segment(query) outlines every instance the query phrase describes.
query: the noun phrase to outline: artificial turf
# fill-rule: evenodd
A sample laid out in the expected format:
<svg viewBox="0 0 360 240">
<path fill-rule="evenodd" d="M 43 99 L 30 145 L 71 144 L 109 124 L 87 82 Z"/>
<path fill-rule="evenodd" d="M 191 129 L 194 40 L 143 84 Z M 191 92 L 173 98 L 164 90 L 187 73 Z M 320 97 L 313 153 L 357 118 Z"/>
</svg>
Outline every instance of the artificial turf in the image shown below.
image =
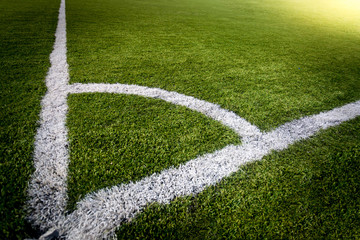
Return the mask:
<svg viewBox="0 0 360 240">
<path fill-rule="evenodd" d="M 264 130 L 270 130 L 288 121 L 304 116 L 317 113 L 359 99 L 360 95 L 360 49 L 359 18 L 350 10 L 345 13 L 334 13 L 332 8 L 337 1 L 309 3 L 274 0 L 246 1 L 235 0 L 221 1 L 216 0 L 154 1 L 129 1 L 125 0 L 91 1 L 69 0 L 67 5 L 69 58 L 71 83 L 124 83 L 155 87 L 186 94 L 215 103 L 234 112 Z M 217 186 L 211 187 L 196 197 L 180 198 L 168 206 L 154 204 L 130 224 L 119 229 L 119 239 L 186 239 L 303 238 L 324 238 L 355 237 L 359 234 L 355 227 L 359 222 L 359 202 L 355 194 L 358 147 L 358 131 L 359 121 L 348 124 L 350 131 L 341 132 L 336 128 L 322 134 L 313 140 L 297 144 L 283 153 L 274 153 L 262 162 L 251 164 Z M 94 169 L 94 160 L 86 154 L 94 149 L 81 141 L 81 146 L 74 146 L 73 151 L 83 156 L 72 155 L 70 174 L 79 180 L 78 188 L 84 187 L 96 189 L 112 183 L 97 177 L 86 185 L 87 178 L 73 170 L 90 163 L 91 167 L 82 168 L 81 172 L 88 171 L 102 176 L 101 167 L 109 175 L 116 176 L 120 170 L 134 175 L 124 179 L 137 179 L 147 174 L 134 174 L 129 168 L 137 168 L 132 165 L 111 170 L 99 163 Z M 130 140 L 121 142 L 110 140 L 111 149 L 104 150 L 100 142 L 98 147 L 105 161 L 119 155 L 127 141 L 137 144 L 138 138 L 128 136 Z M 147 150 L 135 145 L 126 151 L 136 151 L 137 156 L 152 156 Z M 158 162 L 157 156 L 164 156 L 163 160 L 171 162 L 161 151 L 162 141 L 157 141 L 161 150 L 152 157 L 151 163 Z M 348 168 L 347 162 L 355 169 L 349 178 L 340 176 Z M 336 205 L 322 205 L 321 197 L 341 202 Z M 339 181 L 348 182 L 340 189 L 328 186 Z M 167 119 L 164 108 L 159 105 L 156 113 Z M 123 130 L 112 128 L 115 132 L 102 137 L 121 135 Z M 119 115 L 106 113 L 102 118 L 108 119 Z M 77 129 L 77 137 L 85 133 L 87 129 Z M 93 96 L 93 101 L 102 101 L 102 95 Z M 189 149 L 188 154 L 195 156 L 197 151 Z M 345 143 L 339 136 L 352 139 Z M 103 120 L 96 121 L 101 130 Z M 73 123 L 69 120 L 70 136 L 72 129 Z M 340 160 L 345 161 L 344 165 L 336 166 Z M 77 108 L 75 100 L 70 108 Z M 338 172 L 331 175 L 331 168 Z M 184 125 L 190 120 L 183 118 Z M 79 103 L 84 110 L 88 107 Z"/>
<path fill-rule="evenodd" d="M 270 130 L 290 120 L 336 107 L 360 98 L 360 17 L 358 5 L 345 6 L 353 0 L 317 0 L 311 1 L 267 0 L 185 0 L 181 2 L 170 0 L 67 0 L 68 60 L 70 67 L 71 82 L 126 83 L 161 88 L 182 93 L 215 103 L 234 112 L 264 130 Z M 208 188 L 197 196 L 176 199 L 171 205 L 153 205 L 131 223 L 120 228 L 118 234 L 120 239 L 137 238 L 213 239 L 270 238 L 359 238 L 360 199 L 359 194 L 359 118 L 323 132 L 311 139 L 296 144 L 283 152 L 276 152 L 253 164 L 249 164 L 217 185 Z M 82 94 L 69 96 L 70 111 L 68 121 L 71 156 L 69 179 L 70 209 L 74 208 L 74 202 L 93 190 L 121 182 L 136 180 L 155 171 L 186 161 L 199 154 L 217 149 L 229 143 L 240 144 L 239 140 L 227 129 L 197 113 L 158 100 L 111 94 Z M 40 108 L 40 101 L 46 90 L 44 82 L 55 31 L 59 1 L 30 0 L 2 0 L 0 6 L 0 41 L 1 117 L 0 130 L 1 239 L 21 239 L 37 235 L 25 222 L 26 186 L 33 170 L 32 162 L 33 144 Z M 147 160 L 144 165 L 134 159 Z"/>
</svg>

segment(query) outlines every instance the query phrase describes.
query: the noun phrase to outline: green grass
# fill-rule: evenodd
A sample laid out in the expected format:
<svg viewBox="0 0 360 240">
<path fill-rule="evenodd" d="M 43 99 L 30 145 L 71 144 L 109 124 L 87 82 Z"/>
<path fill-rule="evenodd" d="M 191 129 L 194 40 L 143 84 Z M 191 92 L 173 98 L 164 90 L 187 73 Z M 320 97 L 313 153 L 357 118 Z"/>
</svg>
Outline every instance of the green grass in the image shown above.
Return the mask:
<svg viewBox="0 0 360 240">
<path fill-rule="evenodd" d="M 122 226 L 118 231 L 118 239 L 360 239 L 360 174 L 360 118 L 337 127 L 320 133 L 309 140 L 295 144 L 288 149 L 281 152 L 274 152 L 262 160 L 242 167 L 240 171 L 225 179 L 220 183 L 207 189 L 195 197 L 191 196 L 182 198 L 178 198 L 169 205 L 153 204 L 130 223 Z"/>
<path fill-rule="evenodd" d="M 160 0 L 154 1 L 145 0 L 137 1 L 118 0 L 94 1 L 68 0 L 68 41 L 71 82 L 123 83 L 157 87 L 186 94 L 215 103 L 235 112 L 264 130 L 270 130 L 288 121 L 336 107 L 360 98 L 360 49 L 359 18 L 342 18 L 326 8 L 309 8 L 306 4 L 275 0 L 250 1 L 230 0 L 186 0 L 181 2 Z M 350 130 L 346 132 L 345 127 L 332 129 L 312 140 L 297 144 L 287 151 L 273 154 L 261 162 L 250 164 L 234 175 L 196 197 L 181 198 L 168 206 L 154 204 L 130 224 L 119 229 L 119 239 L 182 239 L 305 238 L 333 238 L 358 236 L 359 210 L 358 196 L 354 195 L 358 186 L 356 172 L 359 166 L 357 159 L 359 121 L 347 125 Z M 92 190 L 113 184 L 118 175 L 118 182 L 138 179 L 153 172 L 167 167 L 183 158 L 177 155 L 172 159 L 162 152 L 162 141 L 147 137 L 141 142 L 137 136 L 129 136 L 120 142 L 124 129 L 128 129 L 127 125 L 120 127 L 122 119 L 131 119 L 130 125 L 147 107 L 140 99 L 134 113 L 122 111 L 123 106 L 118 106 L 120 113 L 111 113 L 97 109 L 103 120 L 88 121 L 101 130 L 106 119 L 121 119 L 108 130 L 89 131 L 92 136 L 101 136 L 101 140 L 84 137 L 92 127 L 79 128 L 73 121 L 80 118 L 81 112 L 68 121 L 71 135 L 85 139 L 72 147 L 70 175 L 70 197 L 71 201 Z M 128 164 L 134 155 L 141 159 L 151 158 L 150 165 L 156 163 L 151 171 L 147 165 L 137 175 L 138 165 Z M 165 122 L 169 122 L 165 109 L 168 104 L 160 103 L 152 108 Z M 70 108 L 88 109 L 83 96 L 81 100 L 73 101 Z M 103 95 L 92 96 L 93 103 L 105 108 Z M 161 131 L 167 140 L 174 130 L 172 126 Z M 145 146 L 160 146 L 160 150 L 149 153 Z M 184 155 L 195 156 L 201 147 L 187 151 Z M 122 98 L 120 105 L 134 100 L 127 96 Z M 113 168 L 109 168 L 117 159 L 123 159 Z M 111 109 L 113 96 L 107 97 Z M 338 188 L 331 185 L 346 182 Z M 125 143 L 128 154 L 123 155 Z M 187 124 L 193 120 L 187 119 L 182 124 Z M 323 198 L 333 202 L 323 203 Z M 136 131 L 143 131 L 143 124 Z M 352 166 L 352 170 L 347 170 L 348 164 Z M 337 166 L 338 161 L 346 162 Z"/>
<path fill-rule="evenodd" d="M 69 199 L 69 208 L 73 210 L 75 202 L 82 198 L 86 193 L 106 187 L 137 180 L 170 167 L 179 165 L 202 154 L 211 152 L 230 144 L 240 144 L 240 138 L 229 129 L 197 112 L 159 100 L 145 98 L 143 97 L 97 93 L 99 94 L 92 94 L 70 95 L 69 106 L 70 110 L 68 120 L 69 127 L 70 155 L 71 162 L 69 168 L 68 189 Z"/>
<path fill-rule="evenodd" d="M 359 7 L 347 7 L 339 0 L 294 1 L 286 0 L 131 0 L 67 0 L 68 52 L 71 82 L 125 83 L 156 87 L 179 92 L 215 103 L 240 115 L 263 130 L 270 130 L 288 121 L 307 115 L 316 113 L 360 99 L 360 20 Z M 275 152 L 258 162 L 247 165 L 233 175 L 198 195 L 177 199 L 170 205 L 153 205 L 131 223 L 118 229 L 119 238 L 235 239 L 248 238 L 271 239 L 275 238 L 352 239 L 360 238 L 359 167 L 359 118 L 323 132 L 311 139 L 296 144 L 283 152 Z M 230 143 L 239 144 L 240 140 L 228 129 L 198 113 L 157 100 L 139 97 L 110 94 L 81 94 L 69 96 L 70 111 L 68 121 L 71 155 L 69 183 L 70 208 L 87 193 L 105 186 L 136 180 L 173 165 L 177 165 L 205 152 L 211 152 Z M 36 231 L 27 225 L 23 208 L 26 201 L 26 188 L 33 169 L 32 160 L 34 138 L 40 109 L 40 101 L 46 90 L 44 82 L 55 31 L 59 1 L 36 0 L 32 1 L 2 0 L 0 4 L 0 75 L 1 102 L 0 141 L 0 215 L 0 239 L 20 239 L 37 236 Z"/>
<path fill-rule="evenodd" d="M 71 81 L 85 83 L 94 82 L 123 83 L 136 84 L 176 91 L 215 103 L 240 115 L 264 130 L 268 130 L 295 118 L 320 112 L 356 100 L 360 98 L 360 31 L 360 18 L 352 13 L 353 19 L 341 20 L 324 1 L 305 1 L 297 2 L 284 0 L 185 0 L 180 2 L 165 0 L 91 0 L 69 0 L 67 9 L 68 23 L 68 40 Z"/>
<path fill-rule="evenodd" d="M 45 76 L 49 66 L 49 55 L 52 49 L 57 19 L 57 13 L 60 1 L 37 0 L 33 1 L 1 0 L 0 5 L 0 89 L 1 94 L 0 129 L 0 187 L 1 191 L 0 202 L 0 239 L 22 239 L 27 236 L 25 232 L 27 225 L 24 220 L 25 214 L 23 208 L 26 197 L 26 189 L 30 175 L 33 171 L 33 159 L 32 159 L 34 138 L 40 111 L 40 101 L 46 90 L 44 82 Z"/>
</svg>

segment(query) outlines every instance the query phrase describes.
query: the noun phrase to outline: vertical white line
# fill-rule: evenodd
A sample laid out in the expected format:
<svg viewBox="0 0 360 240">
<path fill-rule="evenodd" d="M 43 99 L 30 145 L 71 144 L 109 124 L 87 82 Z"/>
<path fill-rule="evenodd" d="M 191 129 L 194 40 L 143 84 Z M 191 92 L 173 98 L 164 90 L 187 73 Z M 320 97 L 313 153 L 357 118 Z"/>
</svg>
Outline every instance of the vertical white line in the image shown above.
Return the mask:
<svg viewBox="0 0 360 240">
<path fill-rule="evenodd" d="M 61 0 L 58 18 L 58 23 L 55 36 L 56 37 L 54 47 L 50 57 L 51 66 L 47 75 L 46 80 L 47 91 L 41 103 L 42 107 L 40 115 L 40 125 L 35 138 L 34 163 L 35 171 L 30 182 L 28 191 L 29 199 L 28 203 L 30 212 L 29 216 L 29 220 L 44 230 L 57 225 L 58 221 L 63 218 L 66 205 L 67 185 L 66 181 L 69 156 L 67 146 L 67 130 L 65 125 L 67 109 L 67 86 L 69 78 L 67 61 L 66 56 L 66 30 L 65 7 L 65 0 Z"/>
</svg>

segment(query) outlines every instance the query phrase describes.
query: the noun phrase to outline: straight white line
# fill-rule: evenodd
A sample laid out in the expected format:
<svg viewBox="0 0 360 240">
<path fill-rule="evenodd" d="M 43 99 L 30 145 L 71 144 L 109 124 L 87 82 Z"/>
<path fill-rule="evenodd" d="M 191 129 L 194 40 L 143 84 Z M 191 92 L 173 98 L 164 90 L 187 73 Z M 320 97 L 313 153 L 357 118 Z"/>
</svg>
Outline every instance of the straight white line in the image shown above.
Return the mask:
<svg viewBox="0 0 360 240">
<path fill-rule="evenodd" d="M 267 133 L 262 136 L 265 141 L 275 150 L 282 150 L 288 147 L 288 145 L 292 144 L 293 142 L 305 139 L 317 133 L 319 130 L 324 129 L 341 124 L 342 122 L 350 120 L 355 118 L 360 115 L 360 100 L 352 103 L 347 104 L 341 107 L 335 108 L 329 111 L 320 113 L 315 115 L 305 117 L 285 124 L 272 131 Z M 274 139 L 278 139 L 275 142 Z"/>
<path fill-rule="evenodd" d="M 67 109 L 68 109 L 66 100 L 67 94 L 67 85 L 69 77 L 66 55 L 66 31 L 65 8 L 65 1 L 62 0 L 60 6 L 58 18 L 59 18 L 55 36 L 56 37 L 53 51 L 50 56 L 51 66 L 47 75 L 46 80 L 47 92 L 41 102 L 42 108 L 40 115 L 40 126 L 37 131 L 35 139 L 34 160 L 35 171 L 29 184 L 28 191 L 29 220 L 34 224 L 45 230 L 56 225 L 62 217 L 66 206 L 67 194 L 67 186 L 66 182 L 69 157 L 67 145 L 67 129 L 65 125 Z"/>
</svg>

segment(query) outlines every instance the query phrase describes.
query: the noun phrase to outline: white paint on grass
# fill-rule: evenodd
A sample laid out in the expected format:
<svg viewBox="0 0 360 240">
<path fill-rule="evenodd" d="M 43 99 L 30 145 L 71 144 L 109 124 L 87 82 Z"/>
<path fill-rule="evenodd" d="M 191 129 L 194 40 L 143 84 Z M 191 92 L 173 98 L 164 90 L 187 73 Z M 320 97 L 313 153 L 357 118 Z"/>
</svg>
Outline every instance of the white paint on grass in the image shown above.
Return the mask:
<svg viewBox="0 0 360 240">
<path fill-rule="evenodd" d="M 66 205 L 67 195 L 67 189 L 66 182 L 69 157 L 67 143 L 67 130 L 65 124 L 68 106 L 66 101 L 67 93 L 67 85 L 69 78 L 67 61 L 66 56 L 66 31 L 65 8 L 65 2 L 61 1 L 56 32 L 56 37 L 53 51 L 50 56 L 51 67 L 48 72 L 46 79 L 47 92 L 41 102 L 42 108 L 40 115 L 40 126 L 37 132 L 35 139 L 34 161 L 35 171 L 30 182 L 28 190 L 29 202 L 28 200 L 29 212 L 29 220 L 43 230 L 47 229 L 57 224 L 63 216 Z"/>
<path fill-rule="evenodd" d="M 40 124 L 35 141 L 34 165 L 36 169 L 32 177 L 29 187 L 29 219 L 44 231 L 51 229 L 48 234 L 58 234 L 65 236 L 69 239 L 98 239 L 105 237 L 113 236 L 115 230 L 124 221 L 130 220 L 148 204 L 153 202 L 168 203 L 175 197 L 198 193 L 208 186 L 215 184 L 225 177 L 237 171 L 241 165 L 260 159 L 274 150 L 282 150 L 297 141 L 308 138 L 320 130 L 337 125 L 360 115 L 360 101 L 354 102 L 333 110 L 304 118 L 287 123 L 268 133 L 263 133 L 256 127 L 234 113 L 223 109 L 214 104 L 175 92 L 169 92 L 161 89 L 122 84 L 78 84 L 68 85 L 69 78 L 66 57 L 66 37 L 65 0 L 62 0 L 59 12 L 59 18 L 54 49 L 50 57 L 51 65 L 46 81 L 48 90 L 42 101 L 42 109 L 40 117 Z M 89 194 L 77 204 L 77 208 L 73 213 L 66 215 L 65 210 L 67 198 L 67 187 L 66 183 L 69 158 L 67 138 L 67 130 L 65 125 L 67 109 L 67 94 L 88 93 L 94 92 L 125 94 L 130 94 L 160 99 L 177 105 L 181 105 L 202 113 L 211 118 L 234 130 L 243 139 L 241 147 L 230 145 L 213 153 L 203 155 L 175 168 L 171 168 L 154 174 L 134 183 L 118 185 Z"/>
<path fill-rule="evenodd" d="M 132 94 L 148 97 L 157 98 L 176 104 L 185 106 L 189 108 L 202 113 L 218 121 L 231 128 L 241 136 L 246 138 L 260 134 L 258 128 L 252 125 L 232 112 L 225 110 L 214 104 L 178 93 L 165 91 L 160 89 L 150 88 L 133 85 L 117 84 L 80 84 L 68 85 L 69 77 L 67 60 L 66 31 L 65 0 L 62 0 L 59 11 L 55 42 L 53 51 L 50 56 L 51 65 L 46 80 L 47 92 L 41 103 L 42 109 L 40 116 L 40 126 L 37 132 L 35 139 L 34 161 L 35 171 L 31 179 L 28 190 L 29 202 L 28 200 L 29 220 L 34 224 L 45 230 L 55 226 L 64 221 L 67 198 L 67 183 L 66 185 L 69 158 L 66 122 L 66 116 L 68 108 L 67 103 L 67 97 L 68 93 L 98 92 Z"/>
<path fill-rule="evenodd" d="M 178 105 L 184 106 L 188 108 L 201 113 L 217 121 L 230 128 L 243 138 L 250 138 L 261 134 L 259 129 L 234 113 L 230 111 L 223 109 L 218 105 L 201 100 L 175 92 L 171 92 L 157 88 L 152 88 L 135 85 L 119 84 L 74 84 L 70 86 L 69 93 L 84 93 L 99 92 L 106 93 L 129 94 L 160 99 Z"/>
</svg>

